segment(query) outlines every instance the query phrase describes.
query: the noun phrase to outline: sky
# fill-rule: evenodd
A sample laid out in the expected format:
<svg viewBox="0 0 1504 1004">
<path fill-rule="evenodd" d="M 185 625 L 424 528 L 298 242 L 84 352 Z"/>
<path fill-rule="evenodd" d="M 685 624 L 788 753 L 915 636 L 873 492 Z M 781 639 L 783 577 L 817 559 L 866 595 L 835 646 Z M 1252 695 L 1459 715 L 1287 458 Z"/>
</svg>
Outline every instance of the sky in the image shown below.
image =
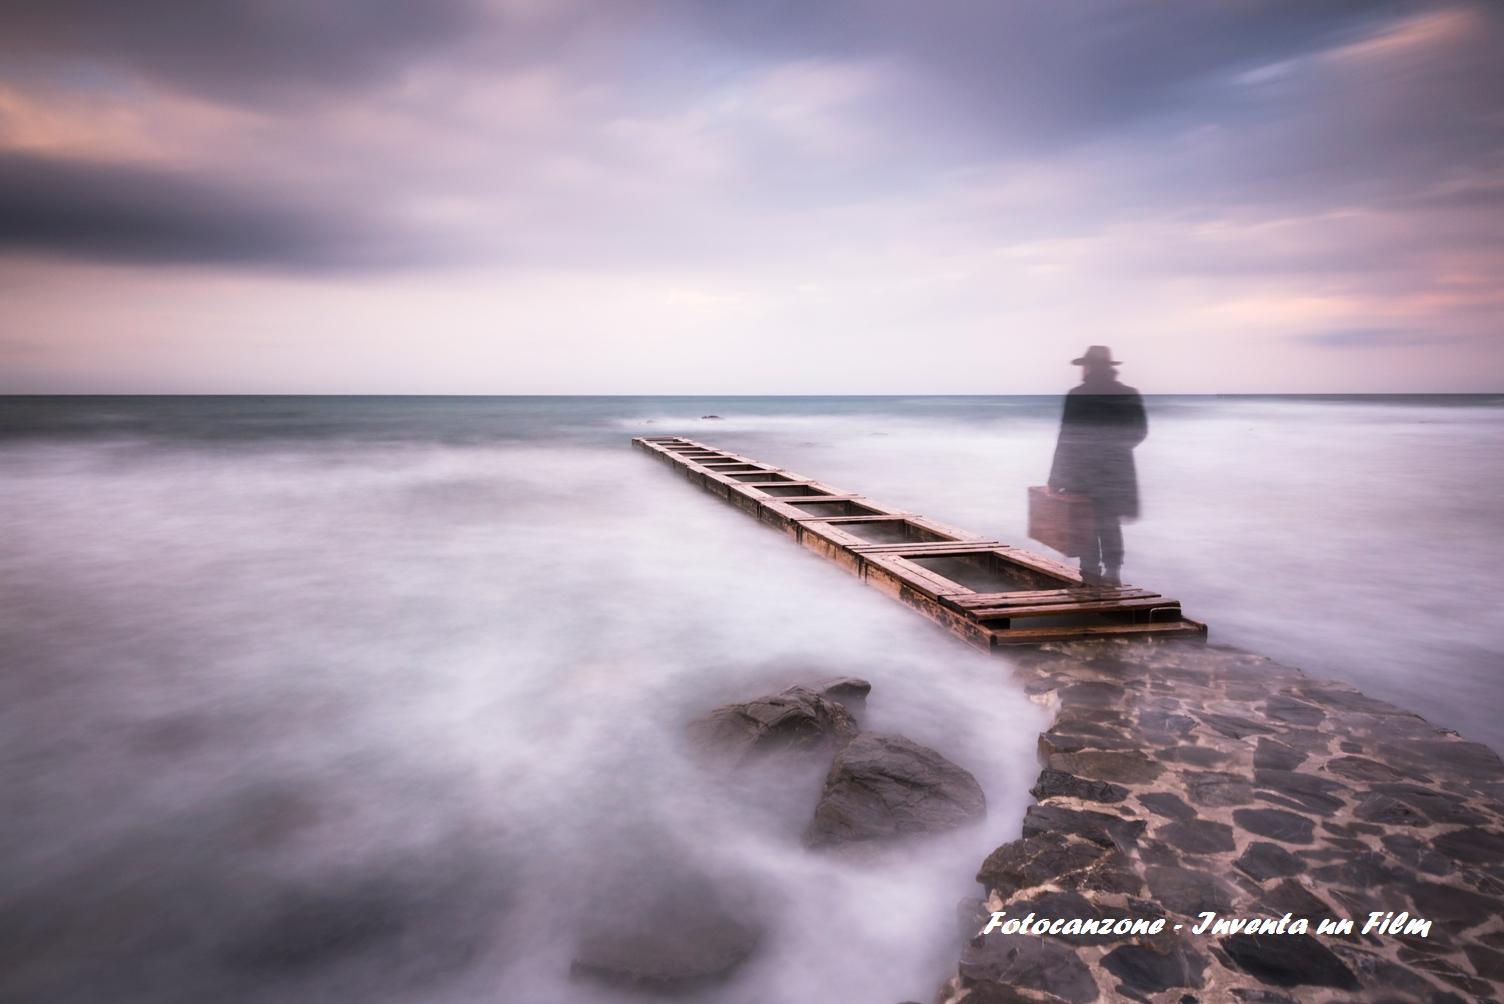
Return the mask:
<svg viewBox="0 0 1504 1004">
<path fill-rule="evenodd" d="M 1501 392 L 1504 384 L 1504 4 L 1491 2 L 894 0 L 201 0 L 0 0 L 0 393 L 834 394 L 1055 393 L 1075 381 L 1071 360 L 1090 344 L 1111 345 L 1125 381 L 1149 393 Z"/>
</svg>

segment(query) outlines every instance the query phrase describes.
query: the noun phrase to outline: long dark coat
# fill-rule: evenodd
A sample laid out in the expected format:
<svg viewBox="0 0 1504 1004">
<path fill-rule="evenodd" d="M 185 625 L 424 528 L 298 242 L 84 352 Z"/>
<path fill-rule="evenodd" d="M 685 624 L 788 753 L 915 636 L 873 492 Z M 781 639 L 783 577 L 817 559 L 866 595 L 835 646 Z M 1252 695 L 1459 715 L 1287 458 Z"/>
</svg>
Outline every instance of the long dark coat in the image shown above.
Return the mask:
<svg viewBox="0 0 1504 1004">
<path fill-rule="evenodd" d="M 1147 420 L 1139 392 L 1114 380 L 1080 385 L 1067 394 L 1049 481 L 1051 487 L 1061 491 L 1084 493 L 1091 498 L 1098 516 L 1135 517 L 1139 514 L 1139 495 L 1132 449 L 1147 436 Z"/>
</svg>

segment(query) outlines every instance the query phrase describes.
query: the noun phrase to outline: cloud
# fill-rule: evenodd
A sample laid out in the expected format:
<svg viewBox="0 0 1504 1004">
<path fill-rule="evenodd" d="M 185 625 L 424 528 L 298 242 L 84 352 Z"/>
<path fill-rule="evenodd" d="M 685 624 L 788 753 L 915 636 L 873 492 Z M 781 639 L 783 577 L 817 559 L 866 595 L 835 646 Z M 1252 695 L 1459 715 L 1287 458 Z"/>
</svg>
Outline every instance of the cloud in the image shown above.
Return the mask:
<svg viewBox="0 0 1504 1004">
<path fill-rule="evenodd" d="M 424 259 L 426 250 L 413 236 L 401 237 L 346 206 L 325 205 L 296 196 L 184 171 L 10 154 L 0 156 L 0 249 L 54 254 L 98 260 L 183 265 L 270 265 L 292 268 L 387 266 Z"/>
</svg>

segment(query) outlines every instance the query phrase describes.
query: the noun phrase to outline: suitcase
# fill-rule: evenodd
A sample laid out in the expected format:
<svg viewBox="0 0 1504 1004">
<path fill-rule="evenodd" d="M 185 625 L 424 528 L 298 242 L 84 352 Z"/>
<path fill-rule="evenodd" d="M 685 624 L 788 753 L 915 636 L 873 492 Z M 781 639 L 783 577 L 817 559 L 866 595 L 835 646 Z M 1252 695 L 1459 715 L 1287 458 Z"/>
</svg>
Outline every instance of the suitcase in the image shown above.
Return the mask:
<svg viewBox="0 0 1504 1004">
<path fill-rule="evenodd" d="M 1089 550 L 1090 536 L 1095 533 L 1094 516 L 1090 498 L 1082 494 L 1057 492 L 1045 486 L 1028 487 L 1028 533 L 1029 537 L 1068 556 L 1079 556 Z"/>
</svg>

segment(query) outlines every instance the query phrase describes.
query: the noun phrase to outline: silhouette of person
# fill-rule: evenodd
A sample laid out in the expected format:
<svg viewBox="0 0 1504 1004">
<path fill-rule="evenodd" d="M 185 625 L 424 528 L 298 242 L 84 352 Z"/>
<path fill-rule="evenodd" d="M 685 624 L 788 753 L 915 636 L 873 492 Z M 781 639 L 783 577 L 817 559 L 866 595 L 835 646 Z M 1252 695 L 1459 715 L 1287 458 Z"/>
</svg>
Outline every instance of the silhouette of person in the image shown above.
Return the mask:
<svg viewBox="0 0 1504 1004">
<path fill-rule="evenodd" d="M 1080 565 L 1084 582 L 1089 585 L 1121 585 L 1120 571 L 1124 556 L 1121 520 L 1139 515 L 1139 495 L 1132 449 L 1147 437 L 1147 420 L 1139 391 L 1117 381 L 1116 362 L 1107 346 L 1093 345 L 1071 363 L 1083 367 L 1082 383 L 1067 394 L 1048 485 L 1053 490 L 1085 494 L 1092 502 L 1094 525 L 1083 541 Z"/>
</svg>

